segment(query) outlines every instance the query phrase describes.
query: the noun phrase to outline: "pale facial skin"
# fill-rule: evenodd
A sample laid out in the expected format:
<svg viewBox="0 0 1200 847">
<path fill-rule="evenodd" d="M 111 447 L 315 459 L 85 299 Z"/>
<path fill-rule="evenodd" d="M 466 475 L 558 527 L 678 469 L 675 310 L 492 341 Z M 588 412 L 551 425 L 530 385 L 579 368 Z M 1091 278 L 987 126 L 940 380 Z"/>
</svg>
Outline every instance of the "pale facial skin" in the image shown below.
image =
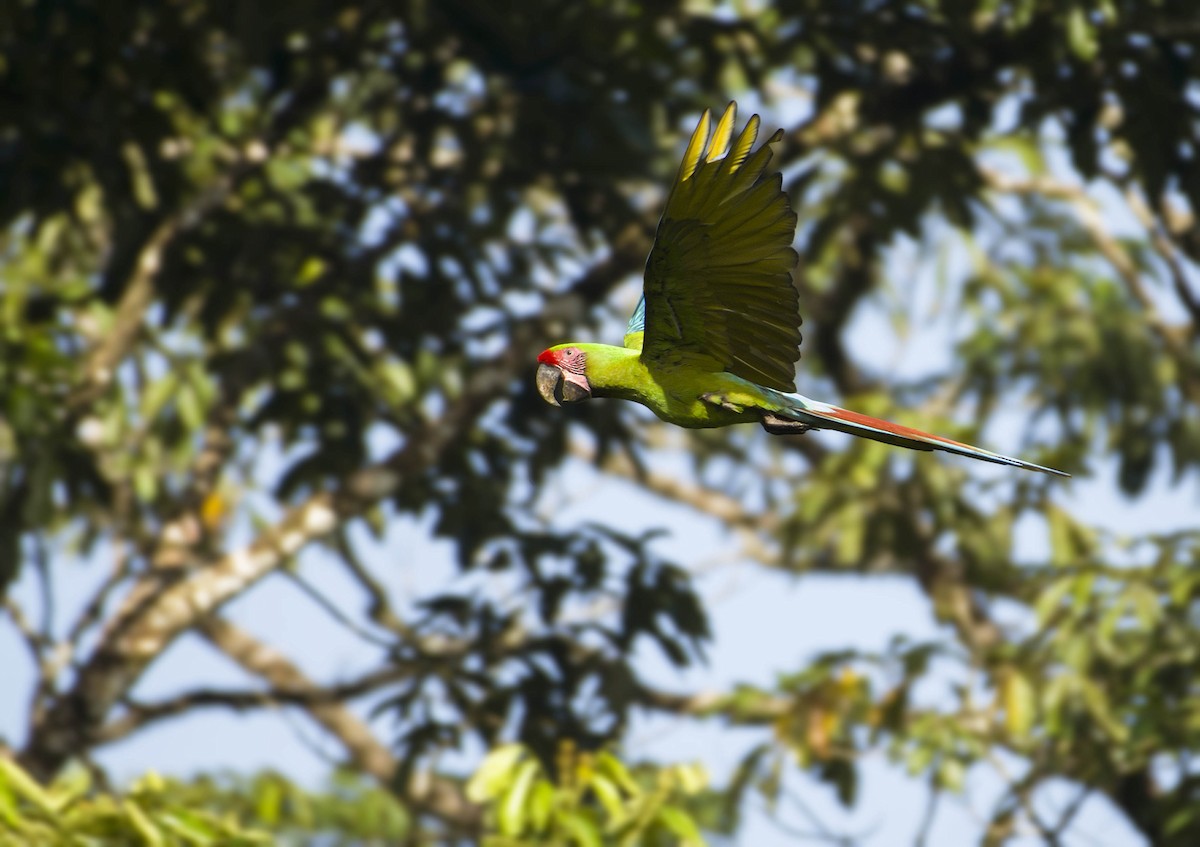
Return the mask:
<svg viewBox="0 0 1200 847">
<path fill-rule="evenodd" d="M 572 403 L 590 399 L 592 392 L 586 376 L 586 353 L 572 346 L 557 350 L 547 350 L 538 357 L 539 366 L 537 371 L 536 382 L 539 393 L 550 405 L 559 406 L 563 403 Z"/>
</svg>

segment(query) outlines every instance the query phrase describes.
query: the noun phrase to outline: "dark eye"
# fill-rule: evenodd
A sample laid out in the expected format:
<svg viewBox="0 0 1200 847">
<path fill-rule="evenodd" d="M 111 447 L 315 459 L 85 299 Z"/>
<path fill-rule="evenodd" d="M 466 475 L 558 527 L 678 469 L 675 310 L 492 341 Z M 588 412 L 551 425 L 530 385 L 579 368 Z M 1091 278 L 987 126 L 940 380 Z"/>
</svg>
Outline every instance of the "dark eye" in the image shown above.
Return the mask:
<svg viewBox="0 0 1200 847">
<path fill-rule="evenodd" d="M 564 352 L 569 356 L 573 356 L 576 355 L 578 351 L 572 347 L 567 347 Z"/>
</svg>

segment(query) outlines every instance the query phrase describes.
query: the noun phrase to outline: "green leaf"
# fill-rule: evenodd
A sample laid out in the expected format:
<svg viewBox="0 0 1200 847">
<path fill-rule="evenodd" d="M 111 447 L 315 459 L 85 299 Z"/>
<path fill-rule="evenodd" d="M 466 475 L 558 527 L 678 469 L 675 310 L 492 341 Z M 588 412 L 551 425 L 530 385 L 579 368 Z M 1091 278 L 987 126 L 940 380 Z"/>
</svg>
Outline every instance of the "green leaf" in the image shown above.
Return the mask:
<svg viewBox="0 0 1200 847">
<path fill-rule="evenodd" d="M 705 843 L 698 826 L 689 813 L 674 805 L 663 805 L 658 811 L 658 819 L 670 831 L 681 838 L 683 843 L 689 845 L 701 845 Z"/>
<path fill-rule="evenodd" d="M 283 799 L 283 789 L 277 781 L 268 779 L 260 786 L 255 806 L 257 819 L 268 826 L 274 826 L 279 822 Z"/>
<path fill-rule="evenodd" d="M 937 770 L 937 785 L 946 790 L 957 793 L 961 791 L 965 777 L 965 769 L 962 762 L 954 757 L 946 757 L 940 764 Z"/>
<path fill-rule="evenodd" d="M 161 832 L 135 801 L 126 798 L 121 804 L 121 808 L 130 824 L 147 847 L 160 847 L 165 843 Z"/>
<path fill-rule="evenodd" d="M 324 273 L 327 267 L 327 263 L 318 256 L 311 256 L 305 259 L 297 273 L 296 280 L 297 287 L 307 287 L 319 279 Z"/>
<path fill-rule="evenodd" d="M 604 847 L 600 829 L 595 821 L 579 810 L 561 810 L 557 813 L 556 820 L 561 830 L 567 835 L 568 843 L 580 845 L 580 847 Z"/>
<path fill-rule="evenodd" d="M 185 382 L 180 384 L 175 396 L 177 410 L 184 425 L 190 429 L 198 429 L 204 423 L 204 413 L 199 395 L 194 384 L 190 382 Z"/>
<path fill-rule="evenodd" d="M 482 804 L 501 794 L 508 785 L 511 779 L 510 773 L 517 764 L 526 754 L 525 748 L 519 744 L 507 744 L 496 748 L 487 755 L 479 768 L 467 783 L 465 794 L 471 802 Z"/>
<path fill-rule="evenodd" d="M 1162 606 L 1158 593 L 1143 583 L 1135 582 L 1126 589 L 1125 596 L 1141 626 L 1147 629 L 1153 628 L 1162 619 Z"/>
<path fill-rule="evenodd" d="M 1082 6 L 1074 6 L 1068 14 L 1067 25 L 1067 36 L 1069 47 L 1076 57 L 1083 61 L 1092 61 L 1096 56 L 1099 48 L 1099 44 L 1094 28 L 1087 18 L 1087 13 Z"/>
<path fill-rule="evenodd" d="M 837 558 L 840 564 L 848 566 L 855 566 L 860 562 L 863 550 L 865 525 L 864 521 L 865 513 L 861 505 L 856 502 L 847 503 L 843 510 L 839 521 L 836 546 Z"/>
<path fill-rule="evenodd" d="M 407 403 L 415 397 L 417 390 L 417 382 L 412 369 L 408 364 L 397 360 L 388 360 L 378 367 L 379 378 L 383 387 L 387 392 L 389 401 L 392 405 L 397 406 Z"/>
<path fill-rule="evenodd" d="M 56 813 L 61 814 L 76 801 L 88 793 L 92 787 L 92 781 L 90 773 L 84 768 L 76 764 L 72 764 L 64 770 L 62 774 L 55 779 L 52 785 L 50 794 Z"/>
<path fill-rule="evenodd" d="M 930 746 L 924 744 L 911 748 L 907 758 L 906 765 L 907 772 L 910 776 L 914 776 L 928 768 L 933 759 L 934 751 Z"/>
<path fill-rule="evenodd" d="M 1004 675 L 1001 685 L 1002 700 L 1005 713 L 1005 726 L 1010 735 L 1018 739 L 1022 739 L 1029 735 L 1036 713 L 1036 699 L 1034 690 L 1027 677 L 1017 669 L 1011 669 Z"/>
<path fill-rule="evenodd" d="M 22 819 L 18 812 L 16 798 L 7 783 L 2 779 L 0 779 L 0 821 L 11 827 L 15 828 L 21 823 Z"/>
<path fill-rule="evenodd" d="M 1073 561 L 1074 553 L 1069 522 L 1069 518 L 1064 511 L 1054 506 L 1048 506 L 1045 515 L 1048 525 L 1050 539 L 1051 557 L 1051 563 L 1058 566 L 1069 564 Z"/>
<path fill-rule="evenodd" d="M 609 827 L 619 826 L 627 818 L 622 797 L 616 784 L 608 778 L 599 774 L 594 774 L 589 781 L 589 786 L 601 803 L 609 818 Z"/>
<path fill-rule="evenodd" d="M 1080 677 L 1077 682 L 1086 707 L 1093 717 L 1114 741 L 1122 743 L 1128 739 L 1129 729 L 1117 719 L 1112 710 L 1111 705 L 1103 689 L 1096 683 L 1085 677 Z"/>
<path fill-rule="evenodd" d="M 161 826 L 180 836 L 186 843 L 204 847 L 211 845 L 217 845 L 221 834 L 211 820 L 189 810 L 177 808 L 171 811 L 157 814 L 155 818 Z"/>
<path fill-rule="evenodd" d="M 56 810 L 56 805 L 48 792 L 39 785 L 22 769 L 14 762 L 6 758 L 0 757 L 0 781 L 4 782 L 16 796 L 32 804 L 40 811 L 46 814 L 53 815 Z"/>
<path fill-rule="evenodd" d="M 709 778 L 707 770 L 702 764 L 698 763 L 677 765 L 671 770 L 678 780 L 680 789 L 684 794 L 690 795 L 699 793 L 709 785 Z"/>
<path fill-rule="evenodd" d="M 534 835 L 545 833 L 553 812 L 556 795 L 554 787 L 546 780 L 537 780 L 532 789 L 528 803 L 529 828 Z"/>
<path fill-rule="evenodd" d="M 528 813 L 527 804 L 532 786 L 541 769 L 540 764 L 534 759 L 528 759 L 520 764 L 516 770 L 511 786 L 503 798 L 498 809 L 497 819 L 500 832 L 505 835 L 514 836 L 522 834 Z"/>
<path fill-rule="evenodd" d="M 1044 625 L 1060 607 L 1064 598 L 1074 585 L 1076 578 L 1063 576 L 1057 579 L 1040 593 L 1034 605 L 1034 609 L 1039 625 Z"/>
<path fill-rule="evenodd" d="M 1096 576 L 1092 573 L 1084 573 L 1075 580 L 1072 593 L 1073 604 L 1077 613 L 1078 613 L 1090 606 L 1092 602 Z"/>
<path fill-rule="evenodd" d="M 1200 818 L 1200 809 L 1194 804 L 1190 804 L 1170 815 L 1164 826 L 1164 833 L 1168 835 L 1174 835 L 1183 831 Z"/>
<path fill-rule="evenodd" d="M 169 371 L 160 378 L 151 382 L 142 393 L 139 408 L 140 415 L 146 421 L 152 421 L 157 418 L 163 407 L 175 392 L 179 384 L 179 378 L 173 371 Z"/>
<path fill-rule="evenodd" d="M 642 790 L 639 784 L 633 778 L 622 761 L 610 752 L 602 751 L 594 755 L 594 767 L 596 772 L 606 776 L 618 785 L 622 790 L 631 795 L 636 796 L 640 794 Z"/>
</svg>

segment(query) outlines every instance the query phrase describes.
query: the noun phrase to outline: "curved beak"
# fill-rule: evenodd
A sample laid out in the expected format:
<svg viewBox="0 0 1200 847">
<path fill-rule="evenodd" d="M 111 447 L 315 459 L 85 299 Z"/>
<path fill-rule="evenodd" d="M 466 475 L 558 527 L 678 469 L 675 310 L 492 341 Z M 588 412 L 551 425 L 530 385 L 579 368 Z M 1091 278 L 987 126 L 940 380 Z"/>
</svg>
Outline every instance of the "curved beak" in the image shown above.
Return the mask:
<svg viewBox="0 0 1200 847">
<path fill-rule="evenodd" d="M 536 374 L 536 383 L 539 394 L 548 403 L 554 406 L 561 406 L 558 396 L 561 396 L 562 374 L 558 368 L 547 364 L 539 364 Z"/>
<path fill-rule="evenodd" d="M 573 374 L 565 375 L 560 368 L 543 363 L 539 365 L 536 375 L 536 384 L 539 393 L 545 401 L 555 406 L 559 406 L 563 403 L 573 403 L 591 398 L 591 390 L 584 376 Z"/>
</svg>

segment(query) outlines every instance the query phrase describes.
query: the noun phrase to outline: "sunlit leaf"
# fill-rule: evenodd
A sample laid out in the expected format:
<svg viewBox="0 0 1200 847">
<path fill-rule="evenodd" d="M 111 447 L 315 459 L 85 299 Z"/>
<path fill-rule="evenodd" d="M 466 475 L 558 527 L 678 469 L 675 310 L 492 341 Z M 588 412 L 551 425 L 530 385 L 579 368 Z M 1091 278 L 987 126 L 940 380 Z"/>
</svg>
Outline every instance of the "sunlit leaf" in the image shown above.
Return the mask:
<svg viewBox="0 0 1200 847">
<path fill-rule="evenodd" d="M 520 835 L 524 830 L 529 811 L 527 805 L 533 785 L 541 770 L 540 765 L 537 761 L 527 759 L 516 766 L 515 770 L 511 771 L 511 782 L 503 796 L 497 810 L 497 821 L 501 834 L 513 836 Z"/>
<path fill-rule="evenodd" d="M 513 780 L 513 771 L 528 753 L 520 744 L 508 744 L 496 748 L 489 752 L 483 762 L 466 784 L 466 796 L 474 803 L 484 803 L 501 794 Z"/>
</svg>

